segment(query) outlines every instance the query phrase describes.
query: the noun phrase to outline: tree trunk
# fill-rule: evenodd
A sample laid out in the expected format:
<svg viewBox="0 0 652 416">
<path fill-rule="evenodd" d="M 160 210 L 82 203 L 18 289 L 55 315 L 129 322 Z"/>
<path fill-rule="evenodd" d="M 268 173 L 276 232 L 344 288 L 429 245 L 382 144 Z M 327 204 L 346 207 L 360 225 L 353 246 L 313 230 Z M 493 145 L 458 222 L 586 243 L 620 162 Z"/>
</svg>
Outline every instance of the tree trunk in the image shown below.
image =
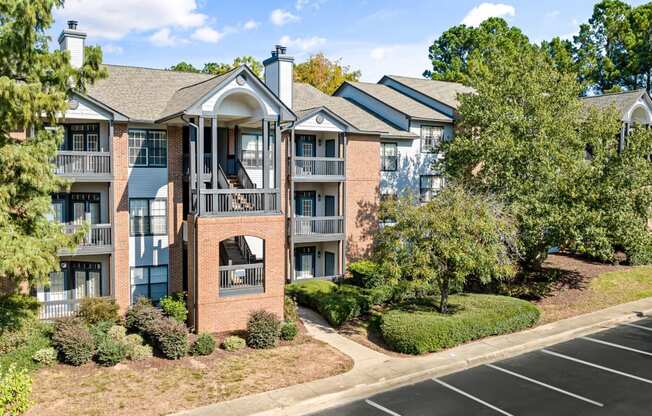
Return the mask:
<svg viewBox="0 0 652 416">
<path fill-rule="evenodd" d="M 443 313 L 447 313 L 448 311 L 448 304 L 449 286 L 449 282 L 448 278 L 444 278 L 441 285 L 440 286 L 440 312 Z"/>
</svg>

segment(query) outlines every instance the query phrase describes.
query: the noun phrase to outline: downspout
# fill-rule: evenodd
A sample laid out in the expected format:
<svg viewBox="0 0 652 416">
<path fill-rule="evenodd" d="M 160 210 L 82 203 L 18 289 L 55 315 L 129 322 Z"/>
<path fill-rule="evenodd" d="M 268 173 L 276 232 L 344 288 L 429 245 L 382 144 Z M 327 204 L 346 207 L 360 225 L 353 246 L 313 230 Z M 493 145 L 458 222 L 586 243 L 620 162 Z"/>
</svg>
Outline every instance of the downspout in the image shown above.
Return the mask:
<svg viewBox="0 0 652 416">
<path fill-rule="evenodd" d="M 193 251 L 192 255 L 193 275 L 191 278 L 193 279 L 193 287 L 194 291 L 192 308 L 193 312 L 193 326 L 196 332 L 197 331 L 198 325 L 198 304 L 197 300 L 198 296 L 198 283 L 197 262 L 198 250 L 197 225 L 198 211 L 196 206 L 193 212 Z M 184 118 L 184 114 L 180 117 L 186 125 L 195 129 L 195 135 L 198 136 L 198 126 Z M 200 204 L 200 194 L 199 196 L 200 189 L 199 185 L 201 180 L 199 175 L 197 175 L 197 182 L 196 186 L 197 192 L 197 204 Z M 189 196 L 190 194 L 189 203 L 192 204 L 192 189 L 190 189 Z M 203 166 L 195 162 L 195 166 L 199 172 L 198 166 Z M 192 146 L 191 136 L 189 136 L 190 144 Z M 195 156 L 197 159 L 197 152 L 195 152 Z"/>
</svg>

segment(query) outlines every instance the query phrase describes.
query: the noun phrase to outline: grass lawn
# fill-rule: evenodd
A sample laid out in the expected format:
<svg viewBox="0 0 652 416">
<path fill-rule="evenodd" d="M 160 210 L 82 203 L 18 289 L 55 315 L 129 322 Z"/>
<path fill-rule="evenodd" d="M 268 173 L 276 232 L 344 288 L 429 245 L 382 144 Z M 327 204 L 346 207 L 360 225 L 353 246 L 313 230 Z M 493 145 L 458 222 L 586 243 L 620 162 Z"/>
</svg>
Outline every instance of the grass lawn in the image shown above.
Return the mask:
<svg viewBox="0 0 652 416">
<path fill-rule="evenodd" d="M 628 267 L 607 265 L 596 263 L 561 255 L 551 256 L 544 265 L 546 269 L 562 271 L 566 274 L 566 278 L 556 285 L 549 294 L 536 302 L 542 313 L 540 324 L 543 324 L 590 312 L 652 296 L 652 266 Z"/>
<path fill-rule="evenodd" d="M 291 343 L 282 343 L 278 348 L 267 350 L 246 349 L 235 352 L 216 351 L 208 357 L 188 357 L 175 361 L 154 358 L 139 362 L 124 362 L 112 368 L 106 368 L 91 364 L 80 367 L 60 365 L 39 370 L 33 374 L 33 405 L 27 415 L 160 415 L 288 386 L 334 375 L 347 371 L 353 366 L 350 359 L 327 345 L 301 334 Z"/>
</svg>

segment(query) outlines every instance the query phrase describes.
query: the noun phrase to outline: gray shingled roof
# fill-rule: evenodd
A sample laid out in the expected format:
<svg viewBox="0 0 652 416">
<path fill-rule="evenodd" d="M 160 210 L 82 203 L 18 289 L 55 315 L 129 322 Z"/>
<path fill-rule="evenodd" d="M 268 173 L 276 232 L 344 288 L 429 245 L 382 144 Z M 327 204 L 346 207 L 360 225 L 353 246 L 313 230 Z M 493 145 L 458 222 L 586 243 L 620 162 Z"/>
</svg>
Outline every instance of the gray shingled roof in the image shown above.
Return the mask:
<svg viewBox="0 0 652 416">
<path fill-rule="evenodd" d="M 112 65 L 104 65 L 109 74 L 108 78 L 99 81 L 88 88 L 87 95 L 94 99 L 123 114 L 135 121 L 156 121 L 164 111 L 173 96 L 181 88 L 214 78 L 213 75 L 179 72 L 166 70 Z"/>
<path fill-rule="evenodd" d="M 618 93 L 612 93 L 596 96 L 582 97 L 581 99 L 585 108 L 593 107 L 599 109 L 606 109 L 612 106 L 619 112 L 621 119 L 625 117 L 627 113 L 634 105 L 647 91 L 643 89 L 638 90 Z"/>
<path fill-rule="evenodd" d="M 451 118 L 385 85 L 372 83 L 358 82 L 348 82 L 346 83 L 368 95 L 373 97 L 398 111 L 412 118 L 442 121 L 447 122 L 452 122 Z"/>
<path fill-rule="evenodd" d="M 465 86 L 459 83 L 453 82 L 431 80 L 419 78 L 391 75 L 385 76 L 391 79 L 427 96 L 434 99 L 455 109 L 459 108 L 458 94 L 471 93 L 475 91 L 472 87 Z"/>
<path fill-rule="evenodd" d="M 343 97 L 330 96 L 325 94 L 319 90 L 308 84 L 295 82 L 293 88 L 293 110 L 300 118 L 318 108 L 322 107 L 326 108 L 360 131 L 369 132 L 377 132 L 384 136 L 402 138 L 413 138 L 418 136 L 410 132 L 396 128 Z"/>
</svg>

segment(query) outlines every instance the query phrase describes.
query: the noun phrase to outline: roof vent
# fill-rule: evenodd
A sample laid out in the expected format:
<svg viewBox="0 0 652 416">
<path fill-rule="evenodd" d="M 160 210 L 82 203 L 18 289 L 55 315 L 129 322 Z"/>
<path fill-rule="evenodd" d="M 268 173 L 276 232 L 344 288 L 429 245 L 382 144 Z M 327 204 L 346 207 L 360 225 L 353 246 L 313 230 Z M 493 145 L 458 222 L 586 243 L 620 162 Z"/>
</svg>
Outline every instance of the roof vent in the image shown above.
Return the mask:
<svg viewBox="0 0 652 416">
<path fill-rule="evenodd" d="M 287 47 L 280 45 L 275 45 L 275 49 L 276 50 L 272 51 L 272 56 L 274 56 L 285 55 L 287 52 Z"/>
</svg>

